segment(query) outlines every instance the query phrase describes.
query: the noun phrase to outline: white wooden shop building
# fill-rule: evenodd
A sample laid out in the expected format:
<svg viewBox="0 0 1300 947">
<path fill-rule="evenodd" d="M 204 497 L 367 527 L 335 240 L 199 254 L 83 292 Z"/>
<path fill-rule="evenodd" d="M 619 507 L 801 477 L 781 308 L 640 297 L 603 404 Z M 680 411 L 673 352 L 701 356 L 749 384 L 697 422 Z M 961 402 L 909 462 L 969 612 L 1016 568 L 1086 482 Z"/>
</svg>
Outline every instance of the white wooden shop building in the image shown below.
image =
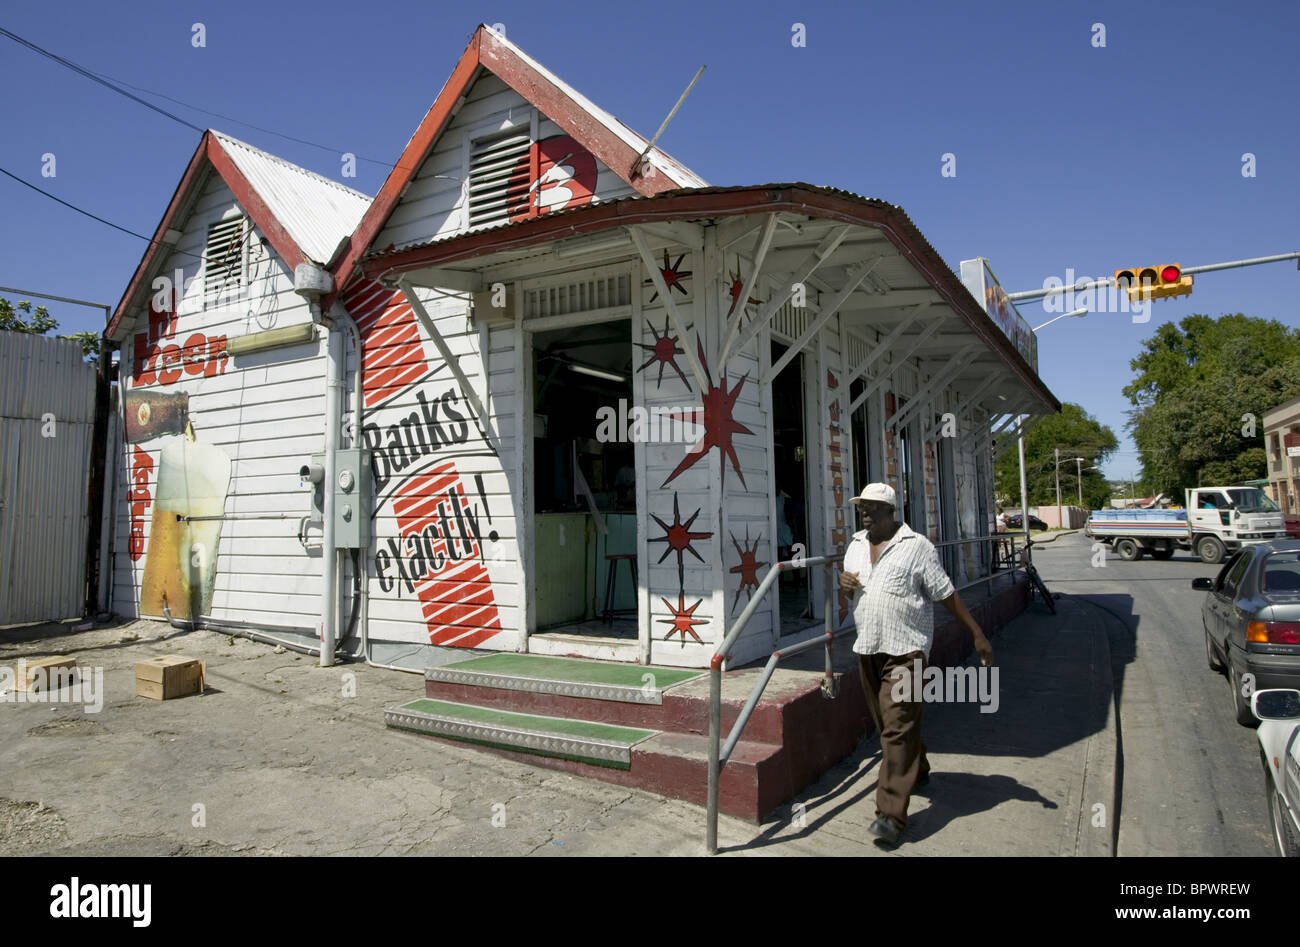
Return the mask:
<svg viewBox="0 0 1300 947">
<path fill-rule="evenodd" d="M 420 669 L 474 649 L 572 655 L 702 668 L 772 562 L 842 551 L 854 528 L 851 499 L 870 479 L 895 482 L 909 524 L 939 542 L 988 534 L 993 519 L 992 460 L 1021 419 L 1060 408 L 1033 368 L 1032 337 L 998 321 L 996 284 L 978 302 L 898 206 L 798 182 L 715 188 L 600 109 L 494 31 L 481 26 L 374 201 L 228 139 L 210 135 L 196 157 L 160 229 L 170 249 L 146 257 L 108 332 L 120 343 L 127 440 L 119 471 L 113 609 L 151 615 L 145 604 L 187 595 L 186 619 L 257 629 L 278 640 L 334 641 L 379 663 Z M 150 331 L 150 287 L 158 274 L 185 268 L 199 294 L 211 262 L 236 265 L 214 248 L 213 227 L 238 216 L 260 252 L 234 305 L 179 313 L 172 336 Z M 159 466 L 205 469 L 161 485 L 221 509 L 167 540 L 195 553 L 186 577 L 147 576 L 152 516 Z M 742 637 L 732 664 L 760 657 L 822 615 L 820 569 L 780 582 Z M 167 389 L 136 365 L 158 341 L 172 391 L 187 393 L 185 429 L 175 400 L 130 398 L 131 390 Z M 945 552 L 959 582 L 988 573 L 986 543 Z M 215 372 L 207 370 L 214 334 L 250 337 Z M 352 487 L 312 492 L 313 462 L 326 485 L 356 476 Z M 275 168 L 262 182 L 246 168 Z M 202 354 L 184 339 L 204 334 Z M 315 215 L 321 193 L 335 204 Z"/>
</svg>

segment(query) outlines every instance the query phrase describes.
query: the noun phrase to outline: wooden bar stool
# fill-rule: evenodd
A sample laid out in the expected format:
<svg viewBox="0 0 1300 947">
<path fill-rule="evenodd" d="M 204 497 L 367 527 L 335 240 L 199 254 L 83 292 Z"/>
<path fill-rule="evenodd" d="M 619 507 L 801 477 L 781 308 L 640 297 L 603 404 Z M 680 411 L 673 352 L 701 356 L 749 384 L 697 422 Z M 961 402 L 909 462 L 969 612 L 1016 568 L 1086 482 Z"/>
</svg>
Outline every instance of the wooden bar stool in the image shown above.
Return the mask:
<svg viewBox="0 0 1300 947">
<path fill-rule="evenodd" d="M 602 616 L 605 620 L 607 625 L 612 625 L 613 617 L 635 617 L 638 613 L 638 609 L 634 607 L 630 609 L 616 609 L 612 607 L 616 587 L 617 569 L 617 563 L 623 560 L 627 561 L 630 567 L 634 590 L 638 584 L 636 554 L 606 554 L 608 565 L 607 584 L 605 600 L 605 608 Z"/>
</svg>

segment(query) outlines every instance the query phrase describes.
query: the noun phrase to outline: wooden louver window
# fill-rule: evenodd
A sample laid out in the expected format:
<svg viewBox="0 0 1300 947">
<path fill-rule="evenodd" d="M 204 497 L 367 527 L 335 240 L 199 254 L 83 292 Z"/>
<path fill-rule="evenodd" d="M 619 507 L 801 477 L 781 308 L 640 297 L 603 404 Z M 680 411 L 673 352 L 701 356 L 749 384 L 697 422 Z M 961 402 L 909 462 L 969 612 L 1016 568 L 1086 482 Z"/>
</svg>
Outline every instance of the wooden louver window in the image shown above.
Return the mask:
<svg viewBox="0 0 1300 947">
<path fill-rule="evenodd" d="M 246 218 L 238 216 L 222 220 L 209 226 L 204 255 L 204 291 L 206 300 L 240 292 L 246 283 Z"/>
<path fill-rule="evenodd" d="M 513 131 L 474 141 L 471 145 L 468 204 L 469 210 L 469 227 L 475 227 L 505 223 L 518 217 L 529 205 L 529 152 L 532 142 L 528 132 Z"/>
</svg>

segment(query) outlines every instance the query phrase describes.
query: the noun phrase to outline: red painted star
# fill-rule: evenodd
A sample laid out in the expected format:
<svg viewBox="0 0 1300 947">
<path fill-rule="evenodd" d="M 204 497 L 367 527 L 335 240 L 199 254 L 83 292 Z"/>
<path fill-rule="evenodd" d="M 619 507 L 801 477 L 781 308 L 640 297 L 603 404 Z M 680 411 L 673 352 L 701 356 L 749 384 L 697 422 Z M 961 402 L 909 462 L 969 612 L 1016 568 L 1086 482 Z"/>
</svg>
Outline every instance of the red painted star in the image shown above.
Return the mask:
<svg viewBox="0 0 1300 947">
<path fill-rule="evenodd" d="M 665 366 L 671 366 L 678 374 L 689 390 L 691 389 L 690 383 L 674 359 L 678 355 L 684 355 L 684 350 L 678 347 L 679 336 L 669 336 L 669 320 L 666 316 L 663 336 L 658 333 L 653 323 L 647 323 L 655 340 L 653 344 L 637 342 L 634 344 L 651 352 L 651 356 L 637 369 L 638 373 L 657 361 L 659 365 L 657 388 L 661 385 Z"/>
<path fill-rule="evenodd" d="M 729 274 L 731 278 L 731 282 L 729 292 L 732 302 L 728 312 L 728 319 L 735 310 L 744 288 L 744 284 L 741 275 L 741 267 L 739 257 L 737 259 L 737 269 L 735 273 Z M 761 301 L 750 296 L 745 303 L 746 307 L 750 305 L 761 305 Z"/>
<path fill-rule="evenodd" d="M 652 518 L 665 532 L 664 536 L 651 538 L 648 542 L 665 542 L 668 546 L 658 562 L 662 563 L 673 552 L 677 553 L 679 576 L 679 584 L 684 581 L 684 567 L 683 552 L 689 552 L 702 563 L 705 561 L 693 547 L 692 542 L 697 539 L 704 539 L 712 536 L 712 532 L 691 532 L 690 528 L 702 510 L 698 508 L 691 517 L 683 523 L 680 518 L 678 495 L 674 492 L 674 519 L 670 525 L 651 513 Z"/>
<path fill-rule="evenodd" d="M 702 603 L 704 599 L 699 599 L 688 610 L 685 606 L 683 593 L 679 592 L 679 604 L 675 607 L 666 599 L 661 598 L 673 617 L 657 620 L 661 623 L 666 623 L 673 626 L 664 639 L 669 640 L 676 634 L 681 633 L 683 648 L 686 642 L 687 632 L 697 643 L 704 644 L 694 630 L 693 626 L 708 623 L 706 619 L 697 619 L 693 617 L 694 613 Z"/>
<path fill-rule="evenodd" d="M 698 345 L 698 353 L 709 386 L 703 397 L 702 424 L 705 430 L 701 440 L 687 449 L 687 454 L 662 484 L 661 489 L 705 456 L 711 448 L 717 447 L 722 455 L 730 459 L 732 466 L 744 487 L 745 482 L 732 441 L 735 434 L 741 433 L 753 435 L 753 431 L 734 419 L 733 414 L 739 392 L 747 379 L 747 374 L 741 378 L 733 389 L 727 390 L 725 369 L 722 376 L 721 385 L 714 386 L 702 346 Z M 688 414 L 675 414 L 670 416 L 689 423 L 700 423 L 693 412 Z"/>
<path fill-rule="evenodd" d="M 741 592 L 748 590 L 751 597 L 758 585 L 758 569 L 768 563 L 757 561 L 757 550 L 762 537 L 761 535 L 753 541 L 753 545 L 751 549 L 747 524 L 746 529 L 746 542 L 743 549 L 732 533 L 733 544 L 740 557 L 740 563 L 729 570 L 730 574 L 739 574 L 741 581 L 733 601 L 733 613 L 738 603 Z"/>
<path fill-rule="evenodd" d="M 676 261 L 670 264 L 667 249 L 663 250 L 663 266 L 658 269 L 667 288 L 670 292 L 675 289 L 681 292 L 685 296 L 690 294 L 682 283 L 684 279 L 693 275 L 693 271 L 682 271 L 678 269 L 682 263 L 685 254 L 680 255 Z M 648 301 L 653 302 L 658 296 L 657 286 Z M 646 282 L 653 285 L 653 280 L 647 280 Z"/>
</svg>

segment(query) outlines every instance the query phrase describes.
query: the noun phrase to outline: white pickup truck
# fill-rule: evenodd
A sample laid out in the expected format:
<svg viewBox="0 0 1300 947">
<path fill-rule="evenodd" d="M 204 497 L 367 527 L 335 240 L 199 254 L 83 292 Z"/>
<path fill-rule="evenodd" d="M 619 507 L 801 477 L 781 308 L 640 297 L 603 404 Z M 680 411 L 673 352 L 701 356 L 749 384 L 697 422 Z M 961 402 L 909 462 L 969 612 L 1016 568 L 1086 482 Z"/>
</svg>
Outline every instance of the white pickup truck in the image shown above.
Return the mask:
<svg viewBox="0 0 1300 947">
<path fill-rule="evenodd" d="M 1133 561 L 1149 551 L 1155 559 L 1169 559 L 1177 548 L 1190 549 L 1205 563 L 1220 563 L 1228 552 L 1253 543 L 1286 538 L 1285 524 L 1279 507 L 1258 487 L 1225 486 L 1196 488 L 1186 491 L 1186 509 L 1108 510 L 1092 511 L 1084 530 L 1086 536 L 1111 544 L 1121 559 Z"/>
</svg>

